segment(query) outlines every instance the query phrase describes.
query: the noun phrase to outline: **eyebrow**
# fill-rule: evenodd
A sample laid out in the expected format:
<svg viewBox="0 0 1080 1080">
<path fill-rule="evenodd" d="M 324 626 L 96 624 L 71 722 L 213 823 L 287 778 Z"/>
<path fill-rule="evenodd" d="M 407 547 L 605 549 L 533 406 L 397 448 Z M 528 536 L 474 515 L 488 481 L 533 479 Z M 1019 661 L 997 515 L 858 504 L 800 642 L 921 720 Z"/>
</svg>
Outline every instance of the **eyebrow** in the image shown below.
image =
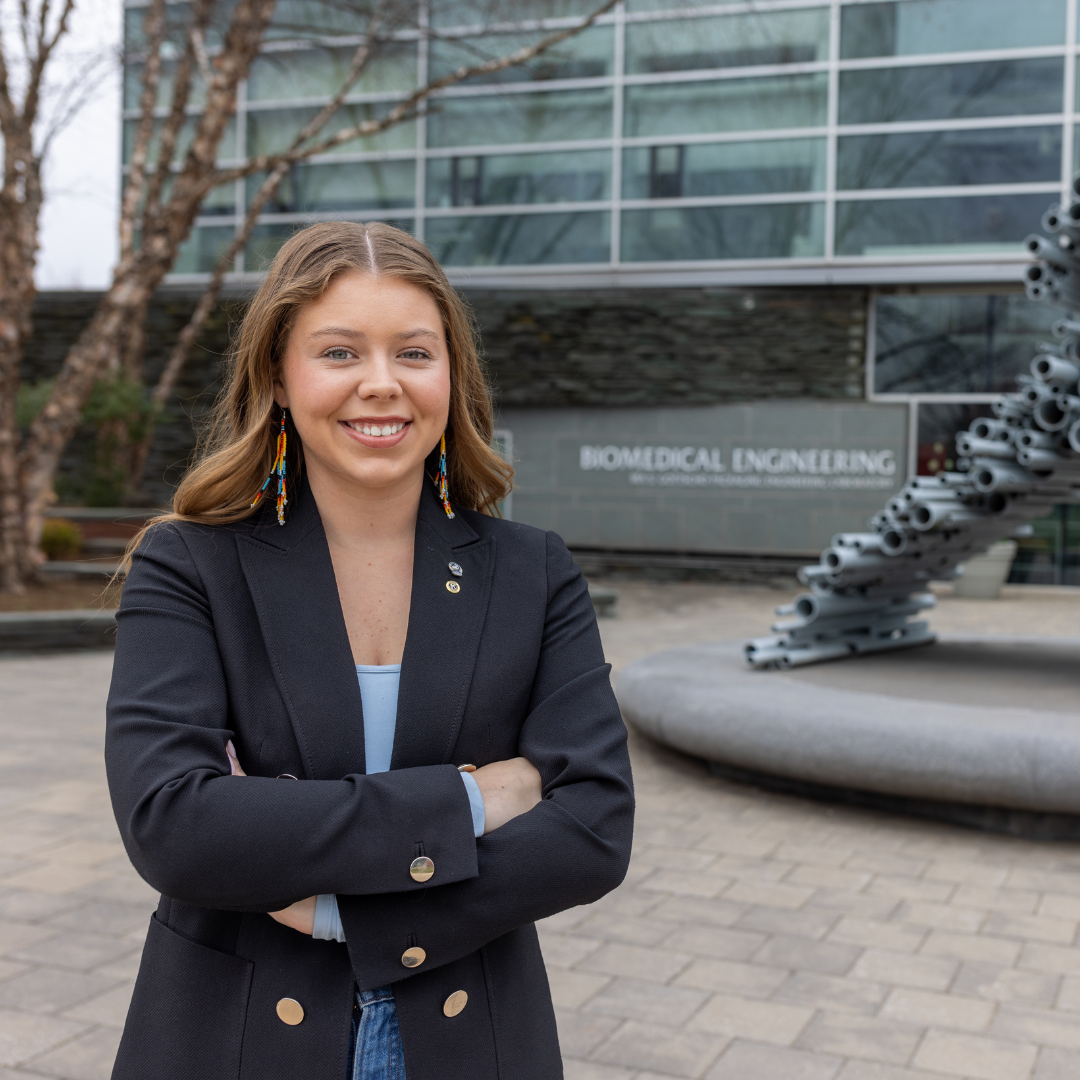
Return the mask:
<svg viewBox="0 0 1080 1080">
<path fill-rule="evenodd" d="M 365 334 L 359 330 L 341 327 L 325 327 L 314 331 L 309 335 L 313 338 L 332 337 L 366 338 Z M 420 327 L 392 335 L 399 340 L 407 340 L 418 337 L 427 337 L 439 340 L 439 335 L 430 329 Z"/>
<path fill-rule="evenodd" d="M 326 337 L 339 337 L 362 338 L 366 336 L 363 332 L 358 330 L 340 327 L 326 327 L 312 332 L 310 336 L 313 338 Z"/>
<path fill-rule="evenodd" d="M 400 340 L 406 340 L 417 337 L 430 337 L 439 340 L 439 335 L 433 331 L 424 327 L 420 327 L 409 331 L 399 333 L 393 336 Z"/>
</svg>

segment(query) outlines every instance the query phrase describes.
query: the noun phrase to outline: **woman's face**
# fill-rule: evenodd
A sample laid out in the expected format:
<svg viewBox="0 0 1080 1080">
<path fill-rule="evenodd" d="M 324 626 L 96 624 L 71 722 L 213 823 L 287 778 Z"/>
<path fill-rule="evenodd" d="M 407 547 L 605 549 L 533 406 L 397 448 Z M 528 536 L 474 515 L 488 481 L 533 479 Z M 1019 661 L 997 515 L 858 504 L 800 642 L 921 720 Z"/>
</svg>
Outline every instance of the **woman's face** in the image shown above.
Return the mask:
<svg viewBox="0 0 1080 1080">
<path fill-rule="evenodd" d="M 304 447 L 305 464 L 314 479 L 374 489 L 384 489 L 421 479 L 424 463 L 446 427 L 450 394 L 449 352 L 439 308 L 426 291 L 403 280 L 357 272 L 339 277 L 321 298 L 301 309 L 289 336 L 274 393 L 278 404 L 287 407 Z"/>
</svg>

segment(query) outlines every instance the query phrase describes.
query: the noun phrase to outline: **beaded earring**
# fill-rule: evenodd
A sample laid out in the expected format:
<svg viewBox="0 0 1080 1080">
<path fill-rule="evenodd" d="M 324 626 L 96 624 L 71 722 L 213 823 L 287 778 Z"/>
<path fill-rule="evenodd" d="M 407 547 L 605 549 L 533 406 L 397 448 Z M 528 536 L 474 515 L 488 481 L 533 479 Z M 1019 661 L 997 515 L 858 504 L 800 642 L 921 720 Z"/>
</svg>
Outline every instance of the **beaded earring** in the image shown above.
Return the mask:
<svg viewBox="0 0 1080 1080">
<path fill-rule="evenodd" d="M 271 471 L 250 505 L 253 509 L 259 502 L 273 478 L 277 476 L 277 496 L 276 505 L 278 522 L 279 526 L 285 525 L 284 510 L 287 504 L 286 491 L 286 449 L 287 445 L 286 424 L 286 410 L 283 409 L 280 430 L 277 438 L 276 455 Z"/>
<path fill-rule="evenodd" d="M 438 488 L 443 507 L 449 519 L 453 519 L 455 516 L 448 498 L 446 443 L 445 433 L 442 434 L 440 444 L 440 456 L 438 470 Z"/>
</svg>

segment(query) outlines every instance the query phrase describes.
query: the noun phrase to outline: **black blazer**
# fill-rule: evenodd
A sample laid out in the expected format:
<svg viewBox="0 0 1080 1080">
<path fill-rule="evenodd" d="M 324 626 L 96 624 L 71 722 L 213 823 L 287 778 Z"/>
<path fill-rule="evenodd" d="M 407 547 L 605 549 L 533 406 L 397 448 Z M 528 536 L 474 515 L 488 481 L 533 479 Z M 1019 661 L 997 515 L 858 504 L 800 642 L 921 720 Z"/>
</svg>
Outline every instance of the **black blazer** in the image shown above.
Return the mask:
<svg viewBox="0 0 1080 1080">
<path fill-rule="evenodd" d="M 533 921 L 595 900 L 622 882 L 631 852 L 633 798 L 625 731 L 612 690 L 585 581 L 557 535 L 462 510 L 450 521 L 426 484 L 417 523 L 412 595 L 391 771 L 366 777 L 361 700 L 328 548 L 314 498 L 302 489 L 281 529 L 269 510 L 232 526 L 163 525 L 153 529 L 136 554 L 120 605 L 105 754 L 113 807 L 129 855 L 138 872 L 163 895 L 150 927 L 113 1080 L 346 1080 L 354 990 L 393 983 L 409 1080 L 556 1080 L 562 1073 L 552 1005 Z M 544 797 L 534 810 L 475 840 L 469 802 L 455 765 L 504 759 L 524 754 L 541 772 Z M 348 944 L 312 940 L 264 914 L 316 893 L 337 893 Z M 303 1022 L 287 1026 L 275 1011 L 283 997 L 302 1004 Z M 232 738 L 249 778 L 230 777 L 224 746 Z M 456 990 L 467 990 L 469 1003 L 458 1016 L 445 1017 L 442 1004 Z M 420 854 L 434 861 L 434 877 L 417 883 L 408 870 Z M 403 967 L 402 953 L 419 946 L 427 955 L 418 968 Z M 452 560 L 464 569 L 458 580 L 447 569 Z"/>
</svg>

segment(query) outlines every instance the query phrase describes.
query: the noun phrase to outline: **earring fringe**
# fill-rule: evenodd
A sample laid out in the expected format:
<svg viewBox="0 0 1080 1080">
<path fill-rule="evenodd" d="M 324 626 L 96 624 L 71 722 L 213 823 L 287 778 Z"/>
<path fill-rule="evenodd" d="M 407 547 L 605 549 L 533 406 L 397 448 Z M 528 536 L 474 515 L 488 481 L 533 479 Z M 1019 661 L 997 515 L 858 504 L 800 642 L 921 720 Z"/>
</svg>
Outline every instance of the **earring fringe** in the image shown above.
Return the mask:
<svg viewBox="0 0 1080 1080">
<path fill-rule="evenodd" d="M 277 439 L 276 456 L 270 473 L 250 505 L 253 509 L 260 501 L 273 478 L 278 477 L 276 507 L 279 527 L 285 525 L 284 510 L 288 502 L 286 495 L 286 450 L 287 446 L 286 423 L 286 414 L 283 409 L 280 429 Z"/>
<path fill-rule="evenodd" d="M 455 516 L 448 498 L 446 443 L 445 433 L 442 434 L 440 444 L 440 455 L 438 473 L 438 483 L 439 495 L 448 518 L 453 520 Z"/>
</svg>

